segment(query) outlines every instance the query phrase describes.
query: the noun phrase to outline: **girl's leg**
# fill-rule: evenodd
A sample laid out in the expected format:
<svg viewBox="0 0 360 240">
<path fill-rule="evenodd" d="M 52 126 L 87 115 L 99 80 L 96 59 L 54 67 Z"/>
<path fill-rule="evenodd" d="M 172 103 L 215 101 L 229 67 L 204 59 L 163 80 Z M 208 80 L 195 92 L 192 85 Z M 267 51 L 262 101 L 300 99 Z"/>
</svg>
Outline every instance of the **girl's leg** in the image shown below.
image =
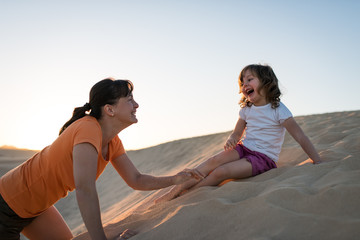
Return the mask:
<svg viewBox="0 0 360 240">
<path fill-rule="evenodd" d="M 207 160 L 202 163 L 198 166 L 196 168 L 202 175 L 206 177 L 212 171 L 222 165 L 231 162 L 238 160 L 239 160 L 239 153 L 234 149 L 231 150 L 223 151 L 211 157 Z"/>
<path fill-rule="evenodd" d="M 189 190 L 191 190 L 204 186 L 216 186 L 218 185 L 225 180 L 230 179 L 240 179 L 250 177 L 252 176 L 252 166 L 250 162 L 249 162 L 244 158 L 239 160 L 227 163 L 224 164 L 218 167 L 213 171 L 203 180 L 194 186 Z"/>
<path fill-rule="evenodd" d="M 239 160 L 239 155 L 237 151 L 235 150 L 226 150 L 228 151 L 223 151 L 211 157 L 207 160 L 205 161 L 195 168 L 198 171 L 205 177 L 212 171 L 223 164 L 224 164 L 238 160 Z M 184 183 L 173 187 L 166 193 L 154 201 L 157 203 L 171 200 L 178 196 L 183 191 L 191 188 L 195 185 L 199 183 L 199 181 L 194 179 L 191 179 Z M 200 183 L 204 181 L 203 179 Z"/>
<path fill-rule="evenodd" d="M 22 232 L 28 239 L 47 240 L 51 239 L 54 240 L 68 240 L 74 238 L 69 228 L 65 222 L 61 215 L 55 207 L 52 206 L 43 213 L 37 217 L 27 226 L 26 226 Z"/>
</svg>

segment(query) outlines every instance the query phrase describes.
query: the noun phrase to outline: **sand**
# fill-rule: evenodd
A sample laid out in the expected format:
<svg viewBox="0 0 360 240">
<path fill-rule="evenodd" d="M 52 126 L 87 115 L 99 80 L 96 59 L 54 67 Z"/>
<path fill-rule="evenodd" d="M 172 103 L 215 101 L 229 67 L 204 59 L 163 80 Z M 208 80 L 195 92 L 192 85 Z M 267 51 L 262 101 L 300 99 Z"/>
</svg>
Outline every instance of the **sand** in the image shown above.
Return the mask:
<svg viewBox="0 0 360 240">
<path fill-rule="evenodd" d="M 261 175 L 247 179 L 229 182 L 220 187 L 203 187 L 171 201 L 154 205 L 154 199 L 169 189 L 145 192 L 133 190 L 126 185 L 109 164 L 97 183 L 105 231 L 109 239 L 113 239 L 124 230 L 128 228 L 140 232 L 133 239 L 290 239 L 359 239 L 360 235 L 360 111 L 351 111 L 296 117 L 296 120 L 313 143 L 324 161 L 322 164 L 316 165 L 304 162 L 308 158 L 298 144 L 287 133 L 278 164 L 279 167 Z M 222 150 L 223 143 L 231 132 L 179 140 L 144 149 L 127 152 L 130 158 L 141 172 L 156 175 L 166 175 L 173 174 L 185 168 L 194 167 L 212 155 Z M 56 205 L 73 231 L 76 240 L 90 239 L 82 222 L 75 198 L 74 193 L 70 193 L 68 197 L 59 201 Z M 1 175 L 5 166 L 9 167 L 9 161 L 0 150 Z"/>
</svg>

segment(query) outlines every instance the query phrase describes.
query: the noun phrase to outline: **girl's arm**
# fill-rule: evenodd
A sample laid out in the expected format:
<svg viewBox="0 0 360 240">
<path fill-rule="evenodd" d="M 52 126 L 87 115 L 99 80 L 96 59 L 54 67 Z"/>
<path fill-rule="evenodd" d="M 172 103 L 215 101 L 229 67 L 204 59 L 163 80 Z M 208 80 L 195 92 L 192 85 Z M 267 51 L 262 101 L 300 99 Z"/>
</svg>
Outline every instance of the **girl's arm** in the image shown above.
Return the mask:
<svg viewBox="0 0 360 240">
<path fill-rule="evenodd" d="M 88 143 L 80 143 L 82 144 L 75 145 L 73 149 L 73 164 L 74 178 L 76 191 L 76 195 L 79 207 L 83 220 L 88 231 L 92 239 L 107 239 L 102 226 L 100 210 L 98 197 L 95 183 L 96 179 L 98 154 L 94 146 Z"/>
<path fill-rule="evenodd" d="M 304 151 L 309 157 L 313 162 L 315 164 L 321 163 L 321 159 L 315 148 L 309 139 L 304 133 L 293 117 L 291 117 L 286 120 L 282 124 L 290 134 L 300 145 Z"/>
<path fill-rule="evenodd" d="M 236 146 L 240 139 L 243 133 L 246 126 L 246 123 L 244 119 L 239 118 L 233 131 L 227 140 L 224 146 L 224 149 L 227 150 L 232 149 Z"/>
<path fill-rule="evenodd" d="M 184 170 L 173 176 L 157 177 L 145 174 L 140 173 L 133 164 L 126 154 L 122 154 L 122 155 L 113 160 L 112 164 L 119 174 L 129 186 L 135 190 L 155 190 L 167 187 L 173 185 L 180 184 L 192 178 L 200 178 L 200 176 L 196 176 L 191 170 Z"/>
</svg>

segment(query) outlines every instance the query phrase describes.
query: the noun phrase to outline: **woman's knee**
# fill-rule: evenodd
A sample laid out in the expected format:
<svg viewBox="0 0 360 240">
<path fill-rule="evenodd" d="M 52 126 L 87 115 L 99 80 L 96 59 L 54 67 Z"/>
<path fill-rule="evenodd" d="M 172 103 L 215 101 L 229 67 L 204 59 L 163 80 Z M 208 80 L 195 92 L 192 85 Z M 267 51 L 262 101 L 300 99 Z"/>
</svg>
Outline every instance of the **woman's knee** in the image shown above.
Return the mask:
<svg viewBox="0 0 360 240">
<path fill-rule="evenodd" d="M 22 233 L 30 239 L 60 239 L 58 240 L 72 239 L 73 237 L 71 231 L 64 220 L 61 215 L 55 207 L 52 206 L 44 212 L 33 220 L 31 224 L 24 228 Z"/>
</svg>

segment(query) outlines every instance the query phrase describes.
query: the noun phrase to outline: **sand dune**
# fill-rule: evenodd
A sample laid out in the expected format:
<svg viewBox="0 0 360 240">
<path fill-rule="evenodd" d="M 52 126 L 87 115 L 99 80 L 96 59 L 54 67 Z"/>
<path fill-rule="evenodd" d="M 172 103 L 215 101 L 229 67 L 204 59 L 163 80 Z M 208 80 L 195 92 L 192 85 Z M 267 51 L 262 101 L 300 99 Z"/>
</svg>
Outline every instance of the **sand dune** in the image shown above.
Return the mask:
<svg viewBox="0 0 360 240">
<path fill-rule="evenodd" d="M 296 166 L 308 158 L 295 141 L 287 134 L 279 162 L 279 168 L 268 172 L 259 176 L 239 181 L 230 182 L 221 187 L 204 187 L 167 203 L 153 205 L 153 199 L 165 191 L 143 192 L 133 191 L 113 178 L 116 174 L 109 170 L 99 182 L 99 189 L 106 185 L 108 189 L 101 192 L 101 202 L 105 206 L 103 218 L 107 235 L 112 238 L 125 229 L 130 228 L 140 233 L 131 239 L 334 239 L 357 239 L 360 234 L 360 111 L 354 111 L 295 117 L 298 122 L 314 144 L 325 162 L 319 165 L 307 164 Z M 174 173 L 186 167 L 194 167 L 205 159 L 221 150 L 223 144 L 230 132 L 175 141 L 146 149 L 127 153 L 141 171 L 161 175 Z M 88 234 L 84 233 L 75 238 L 78 240 L 89 239 Z M 77 233 L 85 228 L 79 227 L 73 230 Z"/>
<path fill-rule="evenodd" d="M 23 149 L 17 149 L 13 147 L 3 146 L 1 147 L 0 148 L 0 176 L 4 175 L 7 172 L 20 164 L 35 154 L 38 151 Z"/>
<path fill-rule="evenodd" d="M 299 165 L 308 158 L 295 141 L 287 134 L 279 162 L 279 168 L 249 179 L 229 182 L 221 187 L 204 187 L 169 202 L 154 205 L 153 200 L 168 189 L 148 192 L 135 191 L 129 188 L 109 165 L 97 183 L 106 234 L 111 239 L 127 228 L 140 232 L 130 239 L 282 239 L 359 239 L 360 232 L 360 111 L 351 111 L 296 117 L 297 121 L 314 144 L 325 162 L 319 165 L 305 164 Z M 129 151 L 128 155 L 141 172 L 157 175 L 173 174 L 187 167 L 194 167 L 210 156 L 220 151 L 229 132 L 174 141 L 149 148 L 135 151 Z M 56 204 L 76 236 L 76 240 L 90 239 L 84 228 L 73 192 L 66 198 Z"/>
</svg>

